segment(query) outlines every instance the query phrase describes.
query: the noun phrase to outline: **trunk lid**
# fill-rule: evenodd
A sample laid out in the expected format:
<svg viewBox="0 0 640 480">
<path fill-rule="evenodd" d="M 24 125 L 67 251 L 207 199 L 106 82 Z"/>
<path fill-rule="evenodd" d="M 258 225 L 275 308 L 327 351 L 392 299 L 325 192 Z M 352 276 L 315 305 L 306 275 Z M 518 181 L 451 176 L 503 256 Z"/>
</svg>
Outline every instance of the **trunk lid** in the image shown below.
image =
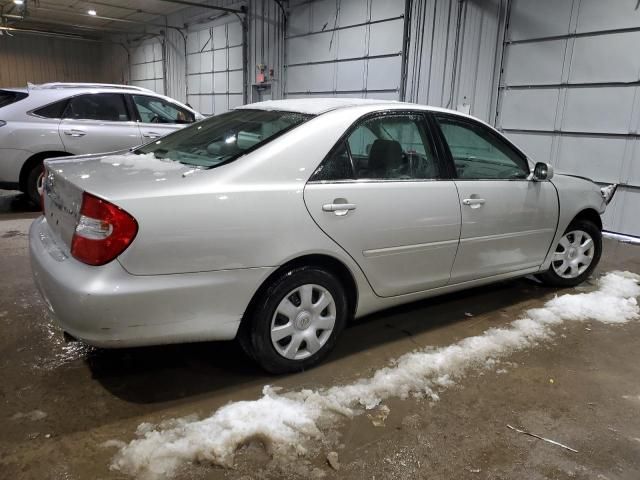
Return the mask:
<svg viewBox="0 0 640 480">
<path fill-rule="evenodd" d="M 108 201 L 115 201 L 130 197 L 135 197 L 183 183 L 185 173 L 193 171 L 194 167 L 168 160 L 157 159 L 151 154 L 138 155 L 131 153 L 89 155 L 51 159 L 46 161 L 47 174 L 43 181 L 44 195 L 44 210 L 47 221 L 54 234 L 69 250 L 80 214 L 83 191 L 91 193 Z"/>
</svg>

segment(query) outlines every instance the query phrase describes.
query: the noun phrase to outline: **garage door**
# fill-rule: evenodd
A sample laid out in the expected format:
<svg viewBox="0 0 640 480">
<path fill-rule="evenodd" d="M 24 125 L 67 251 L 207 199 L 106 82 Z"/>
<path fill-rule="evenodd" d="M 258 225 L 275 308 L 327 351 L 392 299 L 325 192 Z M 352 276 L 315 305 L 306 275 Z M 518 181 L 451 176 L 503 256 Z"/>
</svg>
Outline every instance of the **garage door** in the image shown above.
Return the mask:
<svg viewBox="0 0 640 480">
<path fill-rule="evenodd" d="M 229 23 L 212 23 L 196 26 L 188 30 L 187 43 L 187 94 L 188 102 L 191 106 L 205 115 L 219 114 L 243 104 L 243 88 L 244 84 L 243 65 L 243 48 L 242 27 L 239 21 L 234 21 Z"/>
<path fill-rule="evenodd" d="M 605 228 L 622 233 L 640 236 L 640 216 L 636 213 L 640 200 L 640 93 L 639 89 L 640 57 L 637 50 L 640 43 L 640 11 L 637 0 L 543 0 L 537 1 L 513 0 L 504 52 L 498 116 L 498 126 L 529 153 L 535 161 L 549 161 L 559 170 L 586 176 L 603 183 L 617 182 L 622 185 L 605 216 Z"/>
<path fill-rule="evenodd" d="M 130 53 L 131 57 L 130 84 L 146 88 L 161 94 L 165 94 L 165 88 L 163 76 L 163 43 L 159 40 L 154 38 L 145 41 L 131 49 Z"/>
<path fill-rule="evenodd" d="M 392 99 L 399 99 L 402 57 L 404 16 L 404 1 L 375 0 L 351 0 L 347 1 L 324 0 L 291 4 L 286 42 L 287 57 L 285 95 L 290 98 L 312 95 Z"/>
</svg>

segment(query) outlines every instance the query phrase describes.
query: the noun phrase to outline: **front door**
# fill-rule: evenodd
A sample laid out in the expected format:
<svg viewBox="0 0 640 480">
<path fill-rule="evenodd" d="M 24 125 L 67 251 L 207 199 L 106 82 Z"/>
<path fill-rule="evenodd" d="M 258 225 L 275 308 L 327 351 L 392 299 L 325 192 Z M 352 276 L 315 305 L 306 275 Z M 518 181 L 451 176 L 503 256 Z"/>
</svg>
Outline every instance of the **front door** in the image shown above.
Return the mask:
<svg viewBox="0 0 640 480">
<path fill-rule="evenodd" d="M 142 144 L 140 132 L 136 123 L 132 119 L 126 106 L 124 95 L 119 93 L 97 93 L 93 94 L 83 94 L 70 98 L 58 128 L 65 150 L 76 155 L 81 154 L 109 152 L 125 149 Z"/>
<path fill-rule="evenodd" d="M 540 266 L 543 262 L 554 236 L 558 219 L 558 199 L 556 190 L 551 182 L 529 180 L 529 166 L 526 158 L 498 134 L 487 126 L 473 120 L 456 116 L 436 115 L 437 121 L 454 163 L 457 174 L 456 185 L 459 193 L 462 222 L 460 244 L 451 275 L 451 283 L 457 283 Z"/>
<path fill-rule="evenodd" d="M 347 139 L 337 145 L 314 174 L 304 190 L 304 197 L 307 208 L 319 227 L 352 257 L 360 266 L 375 292 L 380 296 L 387 297 L 420 291 L 442 286 L 448 282 L 457 247 L 460 230 L 460 211 L 457 192 L 453 180 L 447 178 L 446 170 L 436 154 L 422 114 L 390 114 L 369 116 L 355 125 Z"/>
</svg>

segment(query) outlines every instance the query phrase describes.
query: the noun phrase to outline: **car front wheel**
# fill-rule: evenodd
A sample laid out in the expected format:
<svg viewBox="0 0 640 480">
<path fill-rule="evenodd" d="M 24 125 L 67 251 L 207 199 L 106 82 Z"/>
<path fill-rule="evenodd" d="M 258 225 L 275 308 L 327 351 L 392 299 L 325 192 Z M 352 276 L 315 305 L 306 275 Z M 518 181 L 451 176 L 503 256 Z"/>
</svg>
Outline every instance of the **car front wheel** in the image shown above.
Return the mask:
<svg viewBox="0 0 640 480">
<path fill-rule="evenodd" d="M 577 220 L 571 223 L 559 241 L 555 248 L 549 270 L 537 276 L 544 283 L 551 286 L 566 287 L 576 286 L 586 280 L 598 264 L 602 251 L 602 234 L 599 228 L 592 222 L 585 220 Z"/>
<path fill-rule="evenodd" d="M 265 370 L 277 374 L 305 370 L 319 363 L 333 348 L 346 322 L 348 307 L 347 299 L 341 282 L 332 274 L 318 267 L 307 266 L 293 268 L 282 273 L 258 297 L 240 333 L 240 340 L 244 348 Z"/>
</svg>

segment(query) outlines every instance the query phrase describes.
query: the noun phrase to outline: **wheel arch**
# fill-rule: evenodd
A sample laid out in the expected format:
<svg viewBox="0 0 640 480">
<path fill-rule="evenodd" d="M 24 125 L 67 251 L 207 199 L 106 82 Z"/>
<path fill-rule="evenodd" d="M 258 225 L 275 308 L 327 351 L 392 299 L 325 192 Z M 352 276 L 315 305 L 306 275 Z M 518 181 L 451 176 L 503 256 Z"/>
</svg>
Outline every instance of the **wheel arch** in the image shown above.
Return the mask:
<svg viewBox="0 0 640 480">
<path fill-rule="evenodd" d="M 73 155 L 70 153 L 59 150 L 52 150 L 48 151 L 40 152 L 33 155 L 26 160 L 21 169 L 19 176 L 19 187 L 22 192 L 26 191 L 27 185 L 26 185 L 29 174 L 33 167 L 48 158 L 53 158 Z"/>
<path fill-rule="evenodd" d="M 349 311 L 349 318 L 352 318 L 356 311 L 358 300 L 358 290 L 355 278 L 349 267 L 340 260 L 330 255 L 324 254 L 307 254 L 287 261 L 268 276 L 260 285 L 252 297 L 246 309 L 241 322 L 240 328 L 247 324 L 246 320 L 255 307 L 257 300 L 266 288 L 270 286 L 274 279 L 285 271 L 298 267 L 307 266 L 312 266 L 319 267 L 334 274 L 343 285 L 346 293 Z"/>
<path fill-rule="evenodd" d="M 596 210 L 592 208 L 586 208 L 578 213 L 572 220 L 571 223 L 580 220 L 585 220 L 595 224 L 601 232 L 603 228 L 603 226 L 600 214 Z"/>
</svg>

